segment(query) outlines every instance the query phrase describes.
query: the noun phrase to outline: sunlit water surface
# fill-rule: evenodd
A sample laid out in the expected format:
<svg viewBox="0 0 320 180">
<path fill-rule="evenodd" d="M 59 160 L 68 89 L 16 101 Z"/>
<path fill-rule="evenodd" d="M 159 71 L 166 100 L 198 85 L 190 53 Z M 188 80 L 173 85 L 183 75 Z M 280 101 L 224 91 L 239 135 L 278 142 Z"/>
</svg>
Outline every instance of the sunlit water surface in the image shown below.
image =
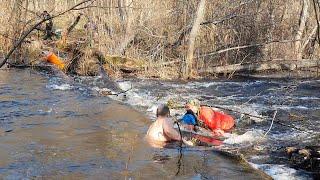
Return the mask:
<svg viewBox="0 0 320 180">
<path fill-rule="evenodd" d="M 68 178 L 80 179 L 84 178 L 101 179 L 166 179 L 170 178 L 183 179 L 260 179 L 264 178 L 259 172 L 230 158 L 223 156 L 211 151 L 206 151 L 189 148 L 156 149 L 149 146 L 144 139 L 145 134 L 153 116 L 152 109 L 159 103 L 166 101 L 166 98 L 179 92 L 192 96 L 202 91 L 204 96 L 209 93 L 215 96 L 229 96 L 237 87 L 226 87 L 222 89 L 211 88 L 209 83 L 191 84 L 186 87 L 172 82 L 163 84 L 156 81 L 130 81 L 120 82 L 124 89 L 131 84 L 135 85 L 126 98 L 120 97 L 112 98 L 98 94 L 102 87 L 96 87 L 94 83 L 90 84 L 81 83 L 83 79 L 78 79 L 74 84 L 59 78 L 49 76 L 30 70 L 0 70 L 0 175 L 1 179 Z M 156 98 L 156 92 L 163 93 L 163 97 Z M 95 82 L 89 78 L 85 82 Z M 187 88 L 180 91 L 180 86 Z M 240 96 L 240 89 L 236 95 Z M 214 95 L 217 91 L 221 94 Z M 208 84 L 203 87 L 202 84 Z"/>
</svg>

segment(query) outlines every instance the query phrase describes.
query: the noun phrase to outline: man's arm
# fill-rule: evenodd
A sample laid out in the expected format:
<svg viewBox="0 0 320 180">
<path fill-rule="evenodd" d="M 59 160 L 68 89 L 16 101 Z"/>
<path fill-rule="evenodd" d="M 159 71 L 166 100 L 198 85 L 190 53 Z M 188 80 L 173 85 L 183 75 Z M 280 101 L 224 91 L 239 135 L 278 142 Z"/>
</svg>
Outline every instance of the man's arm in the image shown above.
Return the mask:
<svg viewBox="0 0 320 180">
<path fill-rule="evenodd" d="M 163 125 L 164 130 L 165 134 L 174 140 L 178 141 L 182 141 L 185 144 L 189 146 L 194 146 L 192 142 L 185 139 L 180 136 L 179 131 L 178 133 L 176 129 L 174 129 L 173 124 L 169 119 L 165 119 Z"/>
<path fill-rule="evenodd" d="M 178 130 L 174 129 L 173 124 L 169 119 L 164 119 L 163 126 L 165 134 L 170 138 L 174 140 L 180 141 L 181 140 L 181 136 L 180 135 L 177 131 Z"/>
</svg>

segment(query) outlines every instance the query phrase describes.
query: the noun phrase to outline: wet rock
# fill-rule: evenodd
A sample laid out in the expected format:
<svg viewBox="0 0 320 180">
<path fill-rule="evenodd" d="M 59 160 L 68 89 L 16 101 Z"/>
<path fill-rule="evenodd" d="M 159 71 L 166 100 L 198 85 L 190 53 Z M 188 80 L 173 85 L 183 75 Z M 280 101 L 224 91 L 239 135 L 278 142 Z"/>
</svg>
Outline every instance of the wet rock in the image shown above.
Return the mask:
<svg viewBox="0 0 320 180">
<path fill-rule="evenodd" d="M 244 115 L 241 115 L 240 119 L 241 119 L 237 125 L 239 127 L 243 127 L 241 128 L 251 126 L 257 123 L 256 122 L 256 121 L 248 116 Z"/>
<path fill-rule="evenodd" d="M 293 147 L 288 147 L 286 148 L 286 152 L 288 155 L 288 157 L 292 166 L 299 169 L 303 169 L 314 173 L 320 175 L 320 146 L 307 146 L 303 148 Z"/>
</svg>

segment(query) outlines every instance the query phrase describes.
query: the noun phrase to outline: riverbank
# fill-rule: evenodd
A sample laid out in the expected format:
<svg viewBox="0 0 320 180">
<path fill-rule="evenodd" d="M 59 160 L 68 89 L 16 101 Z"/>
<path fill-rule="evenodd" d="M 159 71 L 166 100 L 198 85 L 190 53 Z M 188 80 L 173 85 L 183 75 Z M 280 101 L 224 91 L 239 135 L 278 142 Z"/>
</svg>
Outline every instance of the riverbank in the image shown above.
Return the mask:
<svg viewBox="0 0 320 180">
<path fill-rule="evenodd" d="M 53 64 L 63 72 L 68 75 L 77 76 L 96 76 L 100 74 L 101 68 L 109 76 L 114 78 L 127 77 L 132 77 L 168 80 L 192 80 L 225 78 L 229 79 L 242 77 L 253 78 L 286 79 L 284 78 L 301 79 L 311 78 L 315 79 L 320 77 L 320 72 L 319 67 L 320 61 L 317 59 L 266 59 L 253 60 L 248 62 L 210 62 L 214 59 L 207 59 L 206 62 L 194 62 L 192 73 L 186 77 L 184 72 L 185 64 L 185 59 L 181 58 L 156 60 L 152 61 L 145 57 L 139 57 L 132 55 L 108 53 L 108 51 L 101 50 L 101 47 L 92 44 L 96 39 L 88 39 L 83 37 L 86 33 L 82 28 L 74 30 L 72 37 L 55 37 L 49 40 L 40 39 L 39 34 L 31 33 L 22 37 L 19 40 L 17 45 L 12 47 L 8 53 L 0 52 L 3 60 L 0 66 L 4 65 L 15 68 L 26 68 L 28 67 L 48 70 L 47 64 Z M 26 44 L 23 50 L 27 52 L 23 55 L 18 53 L 18 45 Z M 56 60 L 50 59 L 52 54 Z"/>
<path fill-rule="evenodd" d="M 0 29 L 0 54 L 6 56 L 5 61 L 11 58 L 10 64 L 28 64 L 39 58 L 42 50 L 55 52 L 63 59 L 69 62 L 79 58 L 73 55 L 85 56 L 86 61 L 79 63 L 82 65 L 87 63 L 88 69 L 72 73 L 95 74 L 96 62 L 92 61 L 92 52 L 99 51 L 110 62 L 106 67 L 110 72 L 108 73 L 123 71 L 130 72 L 143 69 L 143 76 L 175 79 L 179 77 L 186 79 L 190 78 L 203 77 L 202 73 L 217 76 L 223 74 L 227 77 L 231 77 L 238 72 L 250 74 L 252 71 L 261 72 L 272 70 L 281 71 L 285 70 L 295 71 L 301 68 L 313 72 L 315 67 L 319 67 L 319 46 L 317 35 L 319 5 L 305 0 L 300 2 L 282 1 L 272 3 L 251 1 L 247 2 L 220 1 L 215 3 L 204 0 L 198 2 L 144 1 L 127 2 L 122 0 L 118 1 L 105 1 L 85 0 L 83 1 L 59 1 L 52 4 L 41 1 L 30 3 L 21 1 L 15 2 L 7 1 L 1 8 L 0 21 L 3 25 Z M 138 66 L 124 67 L 116 63 L 128 60 Z M 63 54 L 69 50 L 70 56 Z"/>
</svg>

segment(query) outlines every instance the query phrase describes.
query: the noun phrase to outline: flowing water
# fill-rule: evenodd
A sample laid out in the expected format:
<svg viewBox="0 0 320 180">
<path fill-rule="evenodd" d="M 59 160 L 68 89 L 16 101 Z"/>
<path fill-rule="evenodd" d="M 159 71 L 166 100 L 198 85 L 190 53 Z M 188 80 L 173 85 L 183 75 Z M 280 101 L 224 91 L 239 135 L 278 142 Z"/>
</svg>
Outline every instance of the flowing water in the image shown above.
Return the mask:
<svg viewBox="0 0 320 180">
<path fill-rule="evenodd" d="M 119 82 L 121 88 L 125 90 L 132 88 L 125 96 L 105 96 L 103 92 L 108 90 L 100 83 L 99 78 L 77 78 L 72 82 L 61 78 L 39 73 L 31 70 L 0 70 L 0 177 L 4 179 L 64 178 L 123 179 L 169 179 L 173 178 L 180 179 L 262 179 L 266 177 L 256 170 L 231 158 L 209 150 L 202 150 L 195 148 L 171 148 L 159 149 L 150 147 L 143 138 L 154 117 L 154 111 L 156 106 L 169 100 L 178 103 L 182 103 L 189 98 L 197 98 L 206 104 L 215 105 L 258 116 L 271 117 L 276 110 L 277 120 L 285 122 L 289 120 L 291 126 L 287 127 L 274 123 L 267 135 L 256 147 L 262 149 L 260 153 L 254 153 L 248 157 L 253 166 L 264 171 L 276 179 L 295 178 L 301 179 L 310 177 L 306 172 L 293 169 L 276 158 L 271 158 L 272 152 L 270 146 L 281 149 L 285 145 L 319 143 L 318 136 L 320 117 L 319 98 L 319 81 L 275 81 L 269 80 L 203 81 L 186 83 L 180 82 L 167 82 L 155 80 L 126 80 Z M 230 136 L 224 143 L 229 145 L 254 144 L 270 127 L 271 121 L 257 118 L 249 118 L 237 113 L 232 113 L 237 118 L 238 126 L 237 135 Z M 181 115 L 182 110 L 173 110 L 173 114 L 177 116 Z"/>
</svg>

